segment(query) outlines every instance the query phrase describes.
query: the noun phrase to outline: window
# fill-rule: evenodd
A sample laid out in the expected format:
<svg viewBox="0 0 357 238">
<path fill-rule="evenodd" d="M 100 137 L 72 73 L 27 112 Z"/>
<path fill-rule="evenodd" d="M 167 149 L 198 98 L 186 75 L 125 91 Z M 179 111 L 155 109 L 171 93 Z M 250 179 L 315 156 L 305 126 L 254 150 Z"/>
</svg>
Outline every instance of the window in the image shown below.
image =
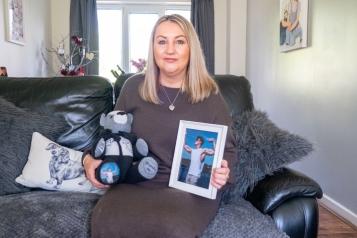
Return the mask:
<svg viewBox="0 0 357 238">
<path fill-rule="evenodd" d="M 121 56 L 123 52 L 122 39 L 122 10 L 119 9 L 107 10 L 102 9 L 97 11 L 98 19 L 99 41 L 99 75 L 100 75 L 109 79 L 111 78 L 111 69 L 113 69 L 118 65 L 122 65 L 122 58 L 117 56 Z M 115 30 L 111 27 L 107 27 L 109 22 L 116 26 Z"/>
<path fill-rule="evenodd" d="M 126 72 L 136 72 L 136 68 L 131 65 L 130 60 L 137 60 L 140 58 L 147 59 L 147 55 L 149 46 L 149 40 L 152 28 L 159 17 L 170 14 L 179 14 L 190 20 L 190 1 L 183 0 L 174 2 L 166 1 L 113 1 L 102 1 L 98 0 L 97 4 L 98 12 L 99 42 L 99 75 L 107 78 L 112 81 L 116 80 L 111 73 L 111 69 L 117 69 L 116 65 L 118 65 Z"/>
<path fill-rule="evenodd" d="M 148 50 L 151 31 L 155 23 L 159 17 L 158 14 L 152 14 L 130 13 L 129 16 L 129 45 L 128 43 L 129 49 L 129 59 L 135 59 L 142 58 L 146 59 Z M 129 70 L 131 72 L 135 72 L 135 68 L 130 63 Z"/>
</svg>

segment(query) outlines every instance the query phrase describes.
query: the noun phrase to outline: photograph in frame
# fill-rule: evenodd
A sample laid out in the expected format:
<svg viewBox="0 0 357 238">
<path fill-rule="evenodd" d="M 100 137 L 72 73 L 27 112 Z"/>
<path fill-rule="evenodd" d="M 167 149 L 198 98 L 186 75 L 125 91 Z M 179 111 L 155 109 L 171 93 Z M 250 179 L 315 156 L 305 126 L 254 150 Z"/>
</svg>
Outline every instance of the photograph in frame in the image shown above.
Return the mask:
<svg viewBox="0 0 357 238">
<path fill-rule="evenodd" d="M 280 37 L 280 51 L 285 52 L 293 50 L 307 47 L 308 31 L 308 0 L 280 0 Z"/>
<path fill-rule="evenodd" d="M 0 77 L 7 77 L 8 76 L 7 69 L 5 66 L 0 66 Z"/>
<path fill-rule="evenodd" d="M 179 126 L 170 178 L 169 186 L 211 199 L 216 199 L 217 189 L 211 185 L 211 176 L 214 168 L 220 167 L 224 151 L 227 132 L 227 126 L 223 125 L 186 121 L 181 120 Z"/>
<path fill-rule="evenodd" d="M 4 7 L 6 30 L 6 39 L 7 41 L 21 45 L 25 45 L 24 28 L 24 19 L 23 4 L 23 0 L 4 0 Z"/>
</svg>

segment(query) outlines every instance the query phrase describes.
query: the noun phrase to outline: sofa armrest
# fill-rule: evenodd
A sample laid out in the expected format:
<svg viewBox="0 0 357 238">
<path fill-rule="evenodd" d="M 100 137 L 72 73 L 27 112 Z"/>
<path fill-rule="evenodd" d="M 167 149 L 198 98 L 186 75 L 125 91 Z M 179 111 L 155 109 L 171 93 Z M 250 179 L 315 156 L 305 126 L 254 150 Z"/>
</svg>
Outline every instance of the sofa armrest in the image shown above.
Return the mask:
<svg viewBox="0 0 357 238">
<path fill-rule="evenodd" d="M 291 238 L 316 238 L 318 234 L 319 214 L 318 204 L 316 198 L 308 197 L 297 197 L 289 199 L 282 204 L 271 212 L 270 215 L 273 219 L 278 229 L 284 232 Z"/>
<path fill-rule="evenodd" d="M 271 175 L 267 176 L 256 185 L 252 191 L 253 192 L 248 193 L 246 199 L 252 203 L 255 207 L 265 214 L 270 213 L 276 208 L 282 204 L 289 199 L 296 197 L 302 197 L 321 198 L 323 193 L 321 187 L 315 181 L 299 172 L 286 168 L 284 168 L 276 172 Z"/>
</svg>

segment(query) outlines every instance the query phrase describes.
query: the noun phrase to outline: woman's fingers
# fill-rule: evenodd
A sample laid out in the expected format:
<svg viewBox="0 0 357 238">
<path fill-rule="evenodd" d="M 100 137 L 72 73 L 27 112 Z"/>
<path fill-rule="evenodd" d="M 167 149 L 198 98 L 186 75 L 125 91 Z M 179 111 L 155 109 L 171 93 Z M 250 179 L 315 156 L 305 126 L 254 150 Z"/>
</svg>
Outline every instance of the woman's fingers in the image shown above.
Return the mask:
<svg viewBox="0 0 357 238">
<path fill-rule="evenodd" d="M 223 159 L 221 163 L 221 168 L 225 168 L 229 169 L 228 165 L 228 161 Z"/>
<path fill-rule="evenodd" d="M 227 181 L 227 177 L 223 175 L 221 175 L 214 173 L 212 180 L 212 185 L 216 187 L 216 188 L 220 188 L 224 186 L 225 185 Z"/>
<path fill-rule="evenodd" d="M 224 186 L 227 182 L 229 178 L 229 175 L 230 171 L 228 167 L 228 163 L 226 160 L 222 160 L 221 167 L 219 168 L 214 169 L 211 181 L 212 186 L 213 186 L 219 189 Z"/>
<path fill-rule="evenodd" d="M 218 189 L 220 189 L 224 186 L 220 184 L 215 182 L 213 179 L 211 182 L 212 186 Z"/>
<path fill-rule="evenodd" d="M 100 160 L 95 160 L 92 156 L 88 154 L 88 158 L 85 158 L 84 163 L 84 168 L 86 172 L 87 179 L 92 183 L 92 185 L 99 189 L 104 189 L 110 187 L 107 185 L 105 185 L 99 182 L 95 177 L 95 169 L 100 165 L 102 161 Z"/>
</svg>

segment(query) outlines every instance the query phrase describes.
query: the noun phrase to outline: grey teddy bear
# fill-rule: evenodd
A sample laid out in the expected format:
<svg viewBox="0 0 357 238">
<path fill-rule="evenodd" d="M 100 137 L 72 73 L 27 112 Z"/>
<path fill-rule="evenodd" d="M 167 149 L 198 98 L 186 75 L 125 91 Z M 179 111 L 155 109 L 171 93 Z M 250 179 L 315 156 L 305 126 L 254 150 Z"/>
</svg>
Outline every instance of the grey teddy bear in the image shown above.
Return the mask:
<svg viewBox="0 0 357 238">
<path fill-rule="evenodd" d="M 158 168 L 158 163 L 153 157 L 149 156 L 148 157 L 149 151 L 147 143 L 142 139 L 131 133 L 131 127 L 133 119 L 132 114 L 121 111 L 113 111 L 106 114 L 108 115 L 102 114 L 100 121 L 100 125 L 105 129 L 96 143 L 91 152 L 95 159 L 99 159 L 103 161 L 96 170 L 96 179 L 102 183 L 108 185 L 125 182 L 128 183 L 135 183 L 151 179 L 157 174 Z"/>
</svg>

